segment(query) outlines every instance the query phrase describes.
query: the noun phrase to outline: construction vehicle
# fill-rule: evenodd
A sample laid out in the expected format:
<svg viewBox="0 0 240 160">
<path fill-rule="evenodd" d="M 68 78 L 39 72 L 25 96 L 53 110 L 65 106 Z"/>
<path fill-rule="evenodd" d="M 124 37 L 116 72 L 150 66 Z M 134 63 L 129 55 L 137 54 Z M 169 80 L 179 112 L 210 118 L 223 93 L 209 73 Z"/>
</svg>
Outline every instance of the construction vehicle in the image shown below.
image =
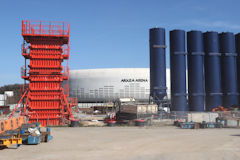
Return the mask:
<svg viewBox="0 0 240 160">
<path fill-rule="evenodd" d="M 238 106 L 236 105 L 234 105 L 228 108 L 226 108 L 222 106 L 218 106 L 217 108 L 213 108 L 212 111 L 212 112 L 225 111 L 234 111 L 238 110 Z"/>
<path fill-rule="evenodd" d="M 12 145 L 16 145 L 16 149 L 17 148 L 22 144 L 22 138 L 18 137 L 8 136 L 0 136 L 0 148 L 8 148 Z"/>
</svg>

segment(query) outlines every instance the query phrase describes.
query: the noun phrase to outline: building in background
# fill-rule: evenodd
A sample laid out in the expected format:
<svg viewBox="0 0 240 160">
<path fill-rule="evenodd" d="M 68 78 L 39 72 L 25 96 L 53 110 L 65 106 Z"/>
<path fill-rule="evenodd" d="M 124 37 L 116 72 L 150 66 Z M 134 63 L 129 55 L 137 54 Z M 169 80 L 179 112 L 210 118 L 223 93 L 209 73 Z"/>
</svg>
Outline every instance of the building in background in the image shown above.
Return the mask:
<svg viewBox="0 0 240 160">
<path fill-rule="evenodd" d="M 70 77 L 69 81 L 70 97 L 77 97 L 79 103 L 98 103 L 111 102 L 119 98 L 130 98 L 128 97 L 134 98 L 139 101 L 148 101 L 150 92 L 150 83 L 149 68 L 111 68 L 107 69 L 95 69 L 73 70 L 70 71 Z M 169 97 L 170 91 L 170 72 L 167 68 L 167 93 Z"/>
<path fill-rule="evenodd" d="M 13 98 L 14 94 L 14 92 L 12 91 L 4 91 L 4 94 L 0 94 L 0 106 L 5 106 L 11 104 L 10 102 L 9 104 L 9 99 Z"/>
</svg>

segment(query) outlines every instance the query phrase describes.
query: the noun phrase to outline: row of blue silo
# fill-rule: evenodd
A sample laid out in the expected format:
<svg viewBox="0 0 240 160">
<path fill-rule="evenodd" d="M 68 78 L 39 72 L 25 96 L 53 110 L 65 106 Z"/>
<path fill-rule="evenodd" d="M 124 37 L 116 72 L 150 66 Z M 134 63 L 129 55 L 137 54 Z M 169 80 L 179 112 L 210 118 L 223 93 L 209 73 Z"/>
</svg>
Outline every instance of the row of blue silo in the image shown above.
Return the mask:
<svg viewBox="0 0 240 160">
<path fill-rule="evenodd" d="M 149 33 L 150 41 L 149 40 L 150 54 L 150 96 L 152 96 L 155 103 L 159 104 L 166 94 L 166 48 L 165 33 L 165 29 L 161 28 L 152 28 Z"/>
<path fill-rule="evenodd" d="M 237 84 L 238 88 L 238 93 L 240 94 L 240 33 L 239 33 L 235 35 L 235 42 L 236 46 L 237 58 L 237 82 L 238 86 Z M 240 99 L 237 100 L 239 101 L 240 104 Z M 240 97 L 239 95 L 239 98 L 240 98 Z"/>
<path fill-rule="evenodd" d="M 186 53 L 187 55 L 185 48 L 185 32 L 180 30 L 174 30 L 170 32 L 170 65 L 171 71 L 170 69 L 171 85 L 171 106 L 172 106 L 171 110 L 187 110 L 186 91 Z"/>
<path fill-rule="evenodd" d="M 204 36 L 204 42 L 205 62 L 204 64 L 205 68 L 205 91 L 206 95 L 205 99 L 206 105 L 206 110 L 210 111 L 211 110 L 216 107 L 217 107 L 222 104 L 222 100 L 221 81 L 221 65 L 220 61 L 219 44 L 218 33 L 216 32 L 205 32 L 203 38 Z"/>
<path fill-rule="evenodd" d="M 220 105 L 227 107 L 238 105 L 238 99 L 240 87 L 237 83 L 240 84 L 240 56 L 237 56 L 236 51 L 240 54 L 240 34 L 234 35 L 233 33 L 227 32 L 219 34 L 216 32 L 207 32 L 203 33 L 200 31 L 193 31 L 187 32 L 187 42 L 185 37 L 186 33 L 182 30 L 174 30 L 170 32 L 170 57 L 171 91 L 171 111 L 203 111 L 205 110 L 210 111 Z M 163 98 L 166 94 L 166 64 L 165 56 L 166 52 L 165 35 L 165 30 L 161 28 L 150 29 L 150 84 L 151 96 L 156 100 Z M 188 81 L 188 95 L 186 89 L 186 71 L 187 69 Z"/>
</svg>

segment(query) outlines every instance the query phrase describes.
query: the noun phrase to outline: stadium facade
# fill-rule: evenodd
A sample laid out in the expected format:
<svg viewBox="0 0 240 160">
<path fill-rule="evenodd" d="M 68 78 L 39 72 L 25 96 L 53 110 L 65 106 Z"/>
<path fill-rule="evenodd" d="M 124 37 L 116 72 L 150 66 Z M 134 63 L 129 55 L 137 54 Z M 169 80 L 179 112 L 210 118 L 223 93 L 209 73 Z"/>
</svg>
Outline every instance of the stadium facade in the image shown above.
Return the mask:
<svg viewBox="0 0 240 160">
<path fill-rule="evenodd" d="M 113 101 L 119 98 L 130 98 L 128 97 L 134 98 L 140 101 L 149 101 L 150 86 L 149 73 L 149 68 L 110 68 L 108 69 L 94 69 L 72 70 L 70 71 L 69 88 L 70 92 L 70 96 L 77 97 L 80 103 L 85 102 L 89 103 L 100 102 L 108 102 Z M 170 90 L 170 76 L 169 69 L 167 69 L 167 92 L 169 96 Z"/>
</svg>

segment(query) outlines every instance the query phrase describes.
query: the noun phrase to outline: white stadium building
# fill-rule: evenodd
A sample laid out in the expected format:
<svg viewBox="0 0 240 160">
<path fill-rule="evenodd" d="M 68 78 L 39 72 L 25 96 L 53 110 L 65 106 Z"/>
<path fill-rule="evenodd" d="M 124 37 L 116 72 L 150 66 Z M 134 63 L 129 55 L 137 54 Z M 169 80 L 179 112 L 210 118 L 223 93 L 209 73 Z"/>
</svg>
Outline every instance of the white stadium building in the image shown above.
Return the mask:
<svg viewBox="0 0 240 160">
<path fill-rule="evenodd" d="M 69 86 L 70 96 L 73 97 L 77 97 L 80 103 L 93 103 L 108 102 L 113 101 L 119 98 L 128 98 L 130 97 L 140 101 L 148 101 L 149 97 L 150 89 L 150 80 L 149 68 L 110 68 L 108 69 L 94 69 L 72 70 L 70 72 Z M 167 92 L 169 97 L 170 89 L 170 71 L 171 70 L 167 69 Z"/>
</svg>

